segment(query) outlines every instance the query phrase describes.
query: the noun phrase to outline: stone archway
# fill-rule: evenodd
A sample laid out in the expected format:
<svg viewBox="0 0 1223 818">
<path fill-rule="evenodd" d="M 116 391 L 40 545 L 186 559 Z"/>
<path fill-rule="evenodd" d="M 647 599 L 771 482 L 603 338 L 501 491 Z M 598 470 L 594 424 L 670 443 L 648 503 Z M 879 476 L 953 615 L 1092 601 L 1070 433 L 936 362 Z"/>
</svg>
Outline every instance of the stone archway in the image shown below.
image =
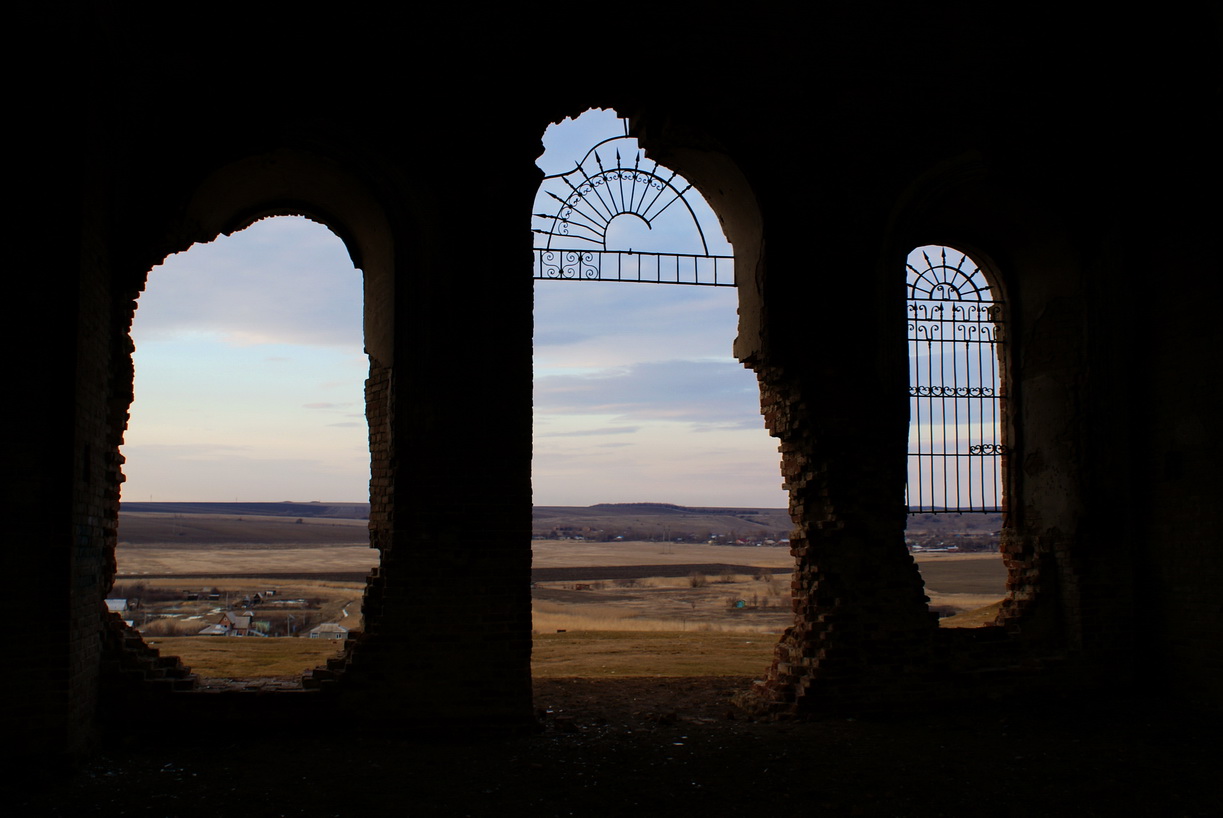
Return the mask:
<svg viewBox="0 0 1223 818">
<path fill-rule="evenodd" d="M 364 306 L 364 344 L 370 360 L 370 373 L 366 388 L 366 413 L 370 431 L 371 467 L 370 500 L 370 544 L 381 551 L 390 546 L 393 521 L 388 493 L 391 488 L 390 463 L 394 456 L 394 441 L 389 424 L 395 356 L 395 277 L 396 251 L 393 232 L 384 210 L 367 188 L 326 158 L 299 151 L 284 150 L 240 160 L 218 171 L 200 185 L 187 210 L 184 231 L 192 234 L 191 241 L 210 240 L 217 235 L 233 233 L 264 217 L 276 215 L 303 215 L 328 227 L 345 243 L 355 267 L 363 272 Z"/>
<path fill-rule="evenodd" d="M 394 438 L 392 432 L 394 337 L 394 275 L 395 251 L 391 228 L 382 207 L 362 184 L 326 159 L 303 152 L 286 150 L 244 159 L 220 169 L 199 185 L 176 228 L 173 246 L 184 248 L 242 230 L 261 219 L 283 215 L 303 216 L 325 226 L 342 239 L 355 266 L 363 272 L 364 308 L 363 313 L 364 343 L 369 359 L 369 373 L 365 385 L 365 412 L 369 427 L 368 442 L 371 460 L 369 544 L 383 553 L 393 541 L 393 478 Z M 141 698 L 140 670 L 151 663 L 142 680 L 161 684 L 172 678 L 174 689 L 190 689 L 189 680 L 143 646 L 135 632 L 118 632 L 112 622 L 108 645 L 129 683 L 108 685 L 113 694 Z M 134 296 L 127 304 L 123 324 L 126 341 L 117 348 L 125 350 L 113 365 L 128 380 L 117 396 L 122 402 L 122 425 L 110 431 L 112 440 L 120 441 L 132 395 L 130 379 L 133 375 L 129 332 L 135 306 Z M 110 569 L 106 587 L 114 580 L 114 519 L 108 549 Z M 117 505 L 117 489 L 122 479 L 117 464 L 112 483 Z M 117 454 L 109 462 L 123 462 Z"/>
</svg>

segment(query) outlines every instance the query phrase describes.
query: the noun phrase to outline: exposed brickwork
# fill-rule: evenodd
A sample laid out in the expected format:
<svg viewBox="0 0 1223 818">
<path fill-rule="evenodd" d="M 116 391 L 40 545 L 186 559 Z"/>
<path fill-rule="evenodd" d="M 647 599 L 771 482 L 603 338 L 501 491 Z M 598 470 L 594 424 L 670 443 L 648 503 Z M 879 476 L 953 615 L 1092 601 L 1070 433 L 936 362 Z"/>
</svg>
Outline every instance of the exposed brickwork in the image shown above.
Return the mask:
<svg viewBox="0 0 1223 818">
<path fill-rule="evenodd" d="M 365 397 L 371 459 L 369 532 L 371 547 L 383 552 L 391 547 L 390 534 L 393 529 L 393 483 L 394 449 L 391 426 L 393 389 L 391 368 L 371 358 L 369 377 L 366 381 Z"/>
<path fill-rule="evenodd" d="M 795 622 L 783 635 L 766 678 L 755 690 L 756 709 L 791 714 L 858 706 L 867 701 L 880 705 L 891 699 L 911 696 L 920 685 L 915 677 L 930 665 L 935 616 L 928 611 L 919 573 L 903 542 L 904 518 L 896 506 L 888 521 L 872 513 L 872 504 L 854 489 L 864 480 L 878 479 L 863 458 L 848 458 L 844 448 L 860 436 L 848 428 L 839 428 L 836 414 L 813 412 L 798 382 L 779 369 L 757 365 L 763 414 L 770 433 L 781 440 L 782 470 L 795 526 L 791 540 L 796 563 L 792 594 Z M 853 475 L 855 465 L 868 473 Z"/>
<path fill-rule="evenodd" d="M 122 703 L 139 706 L 145 703 L 147 697 L 194 690 L 198 685 L 198 678 L 177 657 L 161 655 L 159 650 L 145 644 L 139 633 L 128 627 L 118 614 L 107 613 L 103 637 L 105 644 L 104 659 L 101 665 L 103 691 L 108 703 L 113 706 Z"/>
<path fill-rule="evenodd" d="M 134 301 L 113 282 L 106 256 L 105 226 L 99 220 L 83 241 L 81 265 L 81 300 L 94 308 L 81 310 L 76 324 L 75 414 L 70 562 L 70 603 L 67 610 L 68 672 L 63 692 L 67 700 L 69 725 L 89 726 L 98 707 L 102 665 L 109 646 L 104 636 L 108 614 L 103 601 L 115 578 L 115 553 L 122 458 L 118 452 L 132 395 L 132 345 L 128 336 Z M 84 746 L 91 738 L 89 729 L 70 730 L 69 745 L 75 749 Z"/>
</svg>

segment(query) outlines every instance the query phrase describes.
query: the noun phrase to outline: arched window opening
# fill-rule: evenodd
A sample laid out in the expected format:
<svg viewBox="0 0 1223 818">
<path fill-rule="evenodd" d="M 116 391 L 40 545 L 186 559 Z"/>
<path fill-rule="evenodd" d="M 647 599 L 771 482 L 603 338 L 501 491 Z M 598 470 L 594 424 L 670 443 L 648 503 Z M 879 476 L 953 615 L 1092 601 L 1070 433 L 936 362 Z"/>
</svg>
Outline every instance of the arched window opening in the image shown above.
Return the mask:
<svg viewBox="0 0 1223 818">
<path fill-rule="evenodd" d="M 983 624 L 992 620 L 995 607 L 1005 591 L 1005 572 L 998 554 L 1005 498 L 1004 472 L 1005 440 L 1004 303 L 976 261 L 954 248 L 934 245 L 915 248 L 906 259 L 910 418 L 906 499 L 910 514 L 907 539 L 925 576 L 932 607 L 947 617 L 946 624 Z M 962 554 L 983 564 L 949 571 L 948 554 Z"/>
<path fill-rule="evenodd" d="M 276 217 L 173 256 L 151 271 L 133 322 L 135 394 L 122 452 L 126 461 L 117 546 L 118 573 L 108 604 L 163 653 L 177 655 L 204 680 L 283 678 L 290 685 L 339 649 L 348 633 L 359 630 L 365 576 L 377 559 L 369 548 L 368 530 L 370 462 L 364 391 L 369 364 L 362 347 L 362 282 L 341 241 L 324 226 L 299 217 Z"/>
<path fill-rule="evenodd" d="M 776 634 L 792 622 L 788 574 L 794 564 L 786 543 L 791 525 L 778 468 L 777 444 L 763 427 L 756 378 L 730 355 L 737 322 L 732 251 L 708 205 L 681 176 L 646 159 L 613 111 L 592 111 L 549 129 L 540 166 L 546 175 L 533 209 L 535 238 L 534 443 L 532 483 L 535 500 L 533 602 L 536 675 L 755 673 L 768 664 Z M 687 640 L 689 645 L 676 660 L 675 639 Z M 733 653 L 730 666 L 716 662 Z"/>
</svg>

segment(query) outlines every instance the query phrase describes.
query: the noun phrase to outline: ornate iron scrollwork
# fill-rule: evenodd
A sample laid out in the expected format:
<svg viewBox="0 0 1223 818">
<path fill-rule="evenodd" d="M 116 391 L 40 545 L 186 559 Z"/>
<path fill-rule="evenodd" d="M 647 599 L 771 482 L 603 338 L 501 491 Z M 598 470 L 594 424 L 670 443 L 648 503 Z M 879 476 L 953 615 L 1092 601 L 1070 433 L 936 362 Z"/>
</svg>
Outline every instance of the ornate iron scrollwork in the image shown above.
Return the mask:
<svg viewBox="0 0 1223 818">
<path fill-rule="evenodd" d="M 985 444 L 978 444 L 970 446 L 969 453 L 973 455 L 986 456 L 999 456 L 1006 453 L 1006 448 L 1001 444 L 991 443 Z"/>
<path fill-rule="evenodd" d="M 547 279 L 596 279 L 600 277 L 600 271 L 597 262 L 598 256 L 590 251 L 556 250 L 546 250 L 539 253 L 539 270 L 536 277 Z"/>
</svg>

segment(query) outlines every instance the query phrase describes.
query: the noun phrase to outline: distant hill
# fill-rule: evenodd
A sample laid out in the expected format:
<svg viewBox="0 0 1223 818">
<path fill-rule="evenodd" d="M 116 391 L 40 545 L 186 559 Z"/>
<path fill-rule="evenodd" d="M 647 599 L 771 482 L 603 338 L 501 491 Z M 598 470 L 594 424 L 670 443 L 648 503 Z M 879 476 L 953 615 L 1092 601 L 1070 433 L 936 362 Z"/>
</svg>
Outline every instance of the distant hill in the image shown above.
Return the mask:
<svg viewBox="0 0 1223 818">
<path fill-rule="evenodd" d="M 537 538 L 562 539 L 626 540 L 708 542 L 787 540 L 793 527 L 786 508 L 690 507 L 664 503 L 640 502 L 583 506 L 538 506 L 533 509 L 532 535 Z M 121 538 L 137 541 L 165 541 L 165 520 L 139 519 L 149 515 L 173 515 L 185 518 L 192 515 L 242 517 L 249 521 L 262 519 L 367 521 L 369 503 L 287 502 L 123 502 L 120 509 Z M 911 544 L 926 547 L 956 547 L 966 550 L 989 550 L 997 548 L 997 533 L 1002 527 L 1002 515 L 997 513 L 911 514 L 906 535 Z M 208 537 L 202 522 L 191 526 L 183 519 L 174 524 L 173 541 L 180 541 L 194 528 L 200 527 L 199 537 Z M 223 541 L 265 536 L 236 530 L 216 535 Z M 336 541 L 350 542 L 355 537 L 352 531 L 335 532 Z M 289 535 L 269 532 L 266 536 L 277 540 Z M 320 538 L 329 536 L 320 531 L 311 533 Z M 209 522 L 208 531 L 220 524 Z"/>
<path fill-rule="evenodd" d="M 369 519 L 369 503 L 285 502 L 135 502 L 123 501 L 120 508 L 120 514 L 127 512 L 224 515 L 308 518 Z"/>
<path fill-rule="evenodd" d="M 688 507 L 671 504 L 642 502 L 619 504 L 598 504 L 584 507 L 542 506 L 533 508 L 533 536 L 543 538 L 577 538 L 607 540 L 617 539 L 655 541 L 721 542 L 779 540 L 789 538 L 791 523 L 786 509 L 719 507 Z M 146 519 L 146 515 L 173 515 L 180 519 L 174 525 L 174 538 L 192 537 L 189 531 L 201 526 L 199 537 L 207 536 L 201 520 L 198 525 L 190 523 L 189 517 L 211 516 L 240 517 L 250 522 L 271 518 L 287 518 L 291 520 L 367 520 L 369 503 L 281 502 L 125 502 L 120 505 L 120 538 L 132 541 L 164 541 L 166 521 Z M 235 531 L 224 534 L 223 540 L 256 536 L 253 531 L 242 533 Z M 220 523 L 209 521 L 207 529 L 215 529 Z M 268 533 L 269 537 L 280 538 L 280 533 Z"/>
</svg>

